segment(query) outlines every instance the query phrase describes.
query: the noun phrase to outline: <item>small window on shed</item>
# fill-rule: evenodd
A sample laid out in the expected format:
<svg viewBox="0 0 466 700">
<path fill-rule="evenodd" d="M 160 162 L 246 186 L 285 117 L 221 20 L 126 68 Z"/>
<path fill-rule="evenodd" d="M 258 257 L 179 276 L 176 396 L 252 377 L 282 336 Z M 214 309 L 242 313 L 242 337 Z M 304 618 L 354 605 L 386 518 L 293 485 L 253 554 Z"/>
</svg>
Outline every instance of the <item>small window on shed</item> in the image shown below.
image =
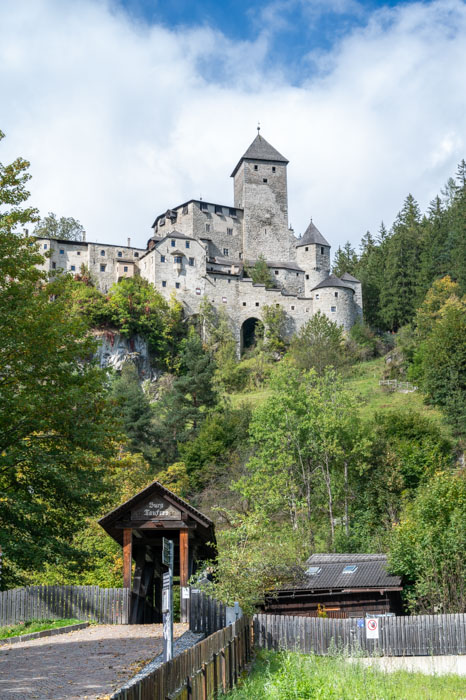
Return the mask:
<svg viewBox="0 0 466 700">
<path fill-rule="evenodd" d="M 316 575 L 320 573 L 322 569 L 321 568 L 320 566 L 311 566 L 306 570 L 306 574 L 311 575 Z"/>
<path fill-rule="evenodd" d="M 337 307 L 335 306 L 331 306 L 331 312 L 333 313 L 337 311 Z"/>
<path fill-rule="evenodd" d="M 348 565 L 344 567 L 342 573 L 345 574 L 355 573 L 358 567 L 355 565 Z"/>
</svg>

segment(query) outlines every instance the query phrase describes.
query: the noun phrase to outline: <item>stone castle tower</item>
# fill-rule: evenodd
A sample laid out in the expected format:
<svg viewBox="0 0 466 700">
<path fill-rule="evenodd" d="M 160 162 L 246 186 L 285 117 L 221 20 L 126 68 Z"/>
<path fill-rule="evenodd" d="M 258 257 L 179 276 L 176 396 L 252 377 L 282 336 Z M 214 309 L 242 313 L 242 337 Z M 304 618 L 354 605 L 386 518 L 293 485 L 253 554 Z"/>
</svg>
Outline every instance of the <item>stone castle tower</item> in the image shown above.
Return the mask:
<svg viewBox="0 0 466 700">
<path fill-rule="evenodd" d="M 287 159 L 262 137 L 258 129 L 258 134 L 238 162 L 232 173 L 234 184 L 234 206 L 195 199 L 173 206 L 157 216 L 152 226 L 153 233 L 144 249 L 120 245 L 40 239 L 40 244 L 49 256 L 43 266 L 51 272 L 59 268 L 74 272 L 84 263 L 104 292 L 122 278 L 138 275 L 148 280 L 169 300 L 174 294 L 183 304 L 186 316 L 198 314 L 203 299 L 226 312 L 241 349 L 249 343 L 265 306 L 280 306 L 285 313 L 287 335 L 291 336 L 319 310 L 347 331 L 362 315 L 361 283 L 347 273 L 340 279 L 330 273 L 330 245 L 312 221 L 302 236 L 297 238 L 288 226 Z M 246 277 L 246 267 L 253 265 L 261 255 L 265 258 L 275 287 L 268 289 Z"/>
</svg>

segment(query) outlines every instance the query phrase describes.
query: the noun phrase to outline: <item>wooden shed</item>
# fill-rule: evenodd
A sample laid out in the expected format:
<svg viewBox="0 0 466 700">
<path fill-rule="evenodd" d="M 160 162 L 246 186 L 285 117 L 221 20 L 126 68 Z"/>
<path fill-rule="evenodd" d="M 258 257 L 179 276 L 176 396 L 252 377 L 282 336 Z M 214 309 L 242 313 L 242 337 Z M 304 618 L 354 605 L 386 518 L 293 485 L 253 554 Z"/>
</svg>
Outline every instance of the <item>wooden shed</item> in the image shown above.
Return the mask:
<svg viewBox="0 0 466 700">
<path fill-rule="evenodd" d="M 342 618 L 353 617 L 363 617 L 367 614 L 382 614 L 391 613 L 398 614 L 402 612 L 401 599 L 402 585 L 400 577 L 391 575 L 387 570 L 387 557 L 383 554 L 314 554 L 307 560 L 304 573 L 291 582 L 283 585 L 266 599 L 263 609 L 267 613 L 283 615 L 294 615 L 316 617 L 320 609 L 328 617 Z"/>
<path fill-rule="evenodd" d="M 162 562 L 162 540 L 166 538 L 174 541 L 174 576 L 180 576 L 180 587 L 186 589 L 190 576 L 195 573 L 201 562 L 216 556 L 214 524 L 209 518 L 155 480 L 146 488 L 99 520 L 99 523 L 108 534 L 123 547 L 123 586 L 132 589 L 130 623 L 161 622 L 161 595 L 163 567 Z M 188 620 L 189 600 L 181 594 L 181 622 Z M 135 563 L 134 575 L 132 575 L 132 563 L 134 559 Z"/>
</svg>

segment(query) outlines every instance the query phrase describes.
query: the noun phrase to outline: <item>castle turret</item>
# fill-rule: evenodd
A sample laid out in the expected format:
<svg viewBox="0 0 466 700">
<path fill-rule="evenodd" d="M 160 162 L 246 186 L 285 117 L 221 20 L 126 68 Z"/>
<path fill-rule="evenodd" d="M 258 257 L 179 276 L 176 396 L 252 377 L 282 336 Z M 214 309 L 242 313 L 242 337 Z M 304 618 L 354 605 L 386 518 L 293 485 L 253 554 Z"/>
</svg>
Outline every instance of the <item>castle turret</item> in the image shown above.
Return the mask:
<svg viewBox="0 0 466 700">
<path fill-rule="evenodd" d="M 346 272 L 341 276 L 341 280 L 353 289 L 355 293 L 354 295 L 355 313 L 355 321 L 360 320 L 362 321 L 363 315 L 362 285 L 361 282 L 350 274 Z"/>
<path fill-rule="evenodd" d="M 313 313 L 320 311 L 324 314 L 331 320 L 341 326 L 345 331 L 349 331 L 354 323 L 355 308 L 354 297 L 355 292 L 348 282 L 342 280 L 332 274 L 317 285 L 312 289 L 313 303 Z"/>
<path fill-rule="evenodd" d="M 298 264 L 305 272 L 305 297 L 311 296 L 311 290 L 330 275 L 330 245 L 315 226 L 311 220 L 310 224 L 301 238 L 296 242 L 296 260 Z"/>
<path fill-rule="evenodd" d="M 289 161 L 283 156 L 258 133 L 256 137 L 239 161 L 232 174 L 234 181 L 234 195 L 235 207 L 243 209 L 244 213 L 243 226 L 243 260 L 256 260 L 261 254 L 267 259 L 288 260 L 293 249 L 293 236 L 288 227 L 287 173 L 286 168 Z"/>
</svg>

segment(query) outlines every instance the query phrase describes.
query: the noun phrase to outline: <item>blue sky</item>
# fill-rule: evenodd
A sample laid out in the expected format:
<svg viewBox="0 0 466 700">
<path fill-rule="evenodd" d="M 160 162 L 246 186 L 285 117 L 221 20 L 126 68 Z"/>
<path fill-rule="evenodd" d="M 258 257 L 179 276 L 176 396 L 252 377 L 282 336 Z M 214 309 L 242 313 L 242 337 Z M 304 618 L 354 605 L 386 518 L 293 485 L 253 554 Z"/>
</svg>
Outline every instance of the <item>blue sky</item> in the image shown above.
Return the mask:
<svg viewBox="0 0 466 700">
<path fill-rule="evenodd" d="M 260 120 L 263 136 L 288 158 L 289 219 L 297 235 L 305 230 L 311 217 L 334 249 L 349 239 L 356 248 L 367 230 L 377 232 L 382 219 L 389 228 L 408 193 L 412 193 L 424 211 L 466 155 L 466 0 L 431 0 L 424 2 L 379 3 L 354 0 L 270 0 L 262 3 L 171 0 L 1 0 L 0 5 L 0 127 L 7 137 L 0 143 L 0 160 L 7 163 L 20 154 L 31 162 L 30 200 L 44 216 L 49 211 L 81 220 L 90 240 L 124 244 L 128 236 L 138 245 L 146 244 L 155 216 L 194 197 L 231 205 L 233 198 L 231 171 L 254 137 Z"/>
</svg>

